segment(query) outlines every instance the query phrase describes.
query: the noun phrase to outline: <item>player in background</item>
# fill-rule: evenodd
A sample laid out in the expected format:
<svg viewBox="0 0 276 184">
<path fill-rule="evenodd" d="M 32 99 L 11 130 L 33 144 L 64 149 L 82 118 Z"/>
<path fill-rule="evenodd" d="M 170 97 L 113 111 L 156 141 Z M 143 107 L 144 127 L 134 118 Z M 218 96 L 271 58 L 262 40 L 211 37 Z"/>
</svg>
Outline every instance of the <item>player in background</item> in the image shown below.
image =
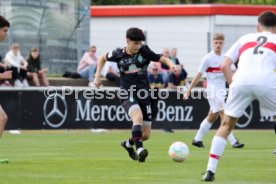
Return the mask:
<svg viewBox="0 0 276 184">
<path fill-rule="evenodd" d="M 202 140 L 206 133 L 207 134 L 213 124 L 217 119 L 218 119 L 219 115 L 222 121 L 225 101 L 226 89 L 226 81 L 220 68 L 220 66 L 223 60 L 223 55 L 222 50 L 224 43 L 224 35 L 220 33 L 215 33 L 212 40 L 213 50 L 204 57 L 203 58 L 197 73 L 184 95 L 184 100 L 188 99 L 190 95 L 192 89 L 198 82 L 202 76 L 206 71 L 207 75 L 207 97 L 210 108 L 209 112 L 206 118 L 202 122 L 198 131 L 195 137 L 192 142 L 193 145 L 200 148 L 204 147 Z M 227 138 L 234 149 L 235 148 L 241 148 L 245 145 L 240 143 L 234 136 L 232 131 Z M 235 66 L 232 64 L 232 70 L 235 70 Z"/>
<path fill-rule="evenodd" d="M 149 153 L 143 146 L 143 141 L 149 139 L 151 130 L 151 110 L 150 105 L 151 102 L 149 89 L 150 89 L 149 83 L 147 77 L 147 68 L 151 60 L 152 61 L 159 61 L 162 63 L 167 65 L 172 71 L 181 70 L 179 66 L 174 64 L 170 59 L 155 53 L 146 45 L 141 43 L 145 40 L 145 36 L 142 30 L 138 28 L 132 27 L 127 30 L 126 35 L 126 47 L 116 49 L 100 57 L 94 81 L 95 86 L 100 87 L 100 74 L 105 62 L 110 61 L 116 62 L 120 71 L 121 90 L 128 91 L 127 98 L 121 99 L 121 103 L 125 110 L 131 118 L 133 124 L 132 129 L 132 136 L 127 140 L 122 142 L 121 145 L 128 151 L 129 155 L 133 160 L 138 160 L 140 162 L 144 162 Z M 140 98 L 138 94 L 138 90 L 143 90 L 147 89 L 147 94 L 146 98 Z M 137 148 L 135 152 L 133 145 Z"/>
<path fill-rule="evenodd" d="M 9 28 L 10 27 L 10 23 L 2 16 L 0 16 L 0 41 L 4 41 L 7 37 Z M 8 118 L 7 114 L 5 112 L 1 106 L 0 104 L 0 137 L 1 137 L 5 129 L 5 126 L 7 122 Z M 5 71 L 5 72 L 0 74 L 0 79 L 11 79 L 12 75 L 12 72 L 10 71 Z M 10 162 L 6 159 L 0 159 L 0 163 L 7 163 Z"/>
<path fill-rule="evenodd" d="M 204 181 L 213 181 L 216 170 L 220 157 L 221 157 L 226 146 L 226 138 L 230 133 L 248 105 L 256 98 L 259 102 L 261 115 L 269 116 L 267 115 L 273 116 L 276 122 L 276 76 L 274 71 L 276 67 L 276 15 L 270 11 L 266 11 L 259 15 L 257 28 L 258 32 L 244 35 L 226 52 L 224 60 L 221 67 L 227 81 L 230 86 L 229 91 L 229 95 L 226 102 L 224 113 L 224 117 L 222 122 L 212 141 L 207 169 L 205 174 L 202 179 Z M 239 59 L 238 68 L 234 76 L 231 71 L 231 65 L 238 61 Z"/>
</svg>

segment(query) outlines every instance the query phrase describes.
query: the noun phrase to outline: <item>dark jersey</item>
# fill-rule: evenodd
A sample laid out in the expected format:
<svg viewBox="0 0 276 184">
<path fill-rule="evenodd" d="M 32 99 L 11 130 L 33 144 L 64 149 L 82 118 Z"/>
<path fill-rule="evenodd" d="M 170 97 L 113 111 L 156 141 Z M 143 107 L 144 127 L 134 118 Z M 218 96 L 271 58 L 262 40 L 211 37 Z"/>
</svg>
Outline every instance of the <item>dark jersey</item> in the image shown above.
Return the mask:
<svg viewBox="0 0 276 184">
<path fill-rule="evenodd" d="M 133 55 L 128 55 L 125 50 L 125 48 L 119 48 L 111 52 L 106 54 L 107 61 L 111 61 L 116 62 L 120 71 L 121 88 L 126 89 L 130 89 L 130 86 L 134 85 L 136 89 L 147 89 L 149 88 L 149 84 L 147 78 L 147 68 L 151 60 L 152 61 L 159 61 L 161 55 L 157 54 L 150 50 L 150 48 L 146 45 L 142 45 L 137 54 Z"/>
</svg>

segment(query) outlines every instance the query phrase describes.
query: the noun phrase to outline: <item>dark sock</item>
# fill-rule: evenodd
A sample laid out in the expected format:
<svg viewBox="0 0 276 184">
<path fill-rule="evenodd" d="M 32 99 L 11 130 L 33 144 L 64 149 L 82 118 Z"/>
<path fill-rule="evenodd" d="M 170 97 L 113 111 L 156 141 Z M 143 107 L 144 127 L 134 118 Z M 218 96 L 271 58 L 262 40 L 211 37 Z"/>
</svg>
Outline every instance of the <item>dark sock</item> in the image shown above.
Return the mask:
<svg viewBox="0 0 276 184">
<path fill-rule="evenodd" d="M 134 125 L 132 128 L 132 140 L 134 143 L 136 147 L 136 149 L 143 147 L 142 136 L 142 126 L 140 125 Z"/>
<path fill-rule="evenodd" d="M 134 140 L 133 142 L 132 138 L 129 138 L 129 144 L 133 146 L 134 144 Z"/>
<path fill-rule="evenodd" d="M 274 129 L 276 135 L 276 123 L 274 123 Z"/>
</svg>

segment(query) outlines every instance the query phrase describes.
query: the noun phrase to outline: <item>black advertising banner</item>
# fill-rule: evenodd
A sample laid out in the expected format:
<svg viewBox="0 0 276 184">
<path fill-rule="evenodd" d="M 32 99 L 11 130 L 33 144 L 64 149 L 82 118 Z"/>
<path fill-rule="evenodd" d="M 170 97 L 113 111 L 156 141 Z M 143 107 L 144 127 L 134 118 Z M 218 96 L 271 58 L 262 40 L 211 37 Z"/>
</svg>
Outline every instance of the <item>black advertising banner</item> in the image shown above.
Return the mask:
<svg viewBox="0 0 276 184">
<path fill-rule="evenodd" d="M 126 95 L 116 88 L 106 88 L 98 90 L 93 90 L 86 88 L 58 87 L 60 88 L 48 87 L 50 88 L 37 88 L 25 90 L 1 90 L 0 100 L 1 105 L 9 116 L 9 120 L 6 129 L 86 129 L 95 128 L 118 129 L 131 128 L 131 123 L 129 118 L 120 104 L 120 99 Z M 202 121 L 207 115 L 209 108 L 208 101 L 206 100 L 204 91 L 195 91 L 194 95 L 195 97 L 185 101 L 182 100 L 182 95 L 175 91 L 170 91 L 164 90 L 159 92 L 158 109 L 158 113 L 156 118 L 152 125 L 155 128 L 192 129 L 197 129 Z M 236 126 L 237 129 L 269 129 L 273 127 L 272 117 L 261 117 L 259 113 L 258 102 L 254 101 L 246 110 Z M 212 128 L 216 128 L 220 125 L 218 120 Z"/>
</svg>

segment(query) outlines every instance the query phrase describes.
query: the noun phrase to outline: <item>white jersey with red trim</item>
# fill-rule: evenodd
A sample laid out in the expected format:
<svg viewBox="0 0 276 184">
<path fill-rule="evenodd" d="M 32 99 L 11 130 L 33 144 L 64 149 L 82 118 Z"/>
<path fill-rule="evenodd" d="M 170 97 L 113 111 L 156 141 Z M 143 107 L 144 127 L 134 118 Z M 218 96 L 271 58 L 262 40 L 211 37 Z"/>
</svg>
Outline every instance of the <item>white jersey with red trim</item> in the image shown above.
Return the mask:
<svg viewBox="0 0 276 184">
<path fill-rule="evenodd" d="M 217 55 L 214 51 L 209 52 L 206 56 L 202 58 L 200 66 L 198 69 L 198 72 L 202 73 L 202 74 L 206 72 L 207 76 L 207 88 L 211 88 L 210 87 L 218 89 L 224 89 L 225 87 L 226 81 L 222 71 L 220 67 L 223 61 L 224 55 L 222 52 L 221 55 Z"/>
<path fill-rule="evenodd" d="M 240 85 L 265 85 L 269 86 L 271 85 L 276 86 L 276 75 L 275 71 L 276 67 L 276 35 L 269 32 L 261 32 L 259 33 L 253 33 L 242 36 L 227 52 L 225 56 L 229 57 L 233 62 L 237 62 L 239 59 L 238 68 L 236 72 L 233 77 L 233 81 L 231 85 L 233 86 Z"/>
</svg>

